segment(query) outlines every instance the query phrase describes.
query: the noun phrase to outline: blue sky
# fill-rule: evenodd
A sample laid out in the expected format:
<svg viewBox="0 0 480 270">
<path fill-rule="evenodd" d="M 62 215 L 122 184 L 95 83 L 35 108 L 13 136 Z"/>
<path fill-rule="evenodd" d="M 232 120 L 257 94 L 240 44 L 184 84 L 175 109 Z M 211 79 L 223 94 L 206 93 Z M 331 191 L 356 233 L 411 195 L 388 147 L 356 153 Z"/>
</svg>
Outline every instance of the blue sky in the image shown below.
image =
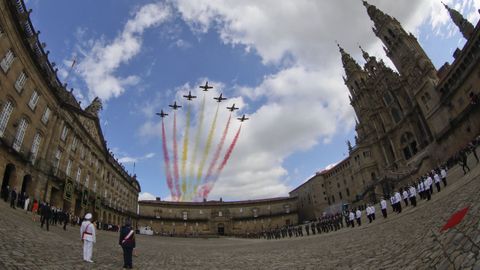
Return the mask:
<svg viewBox="0 0 480 270">
<path fill-rule="evenodd" d="M 143 191 L 142 198 L 151 198 L 153 194 L 169 200 L 170 194 L 166 183 L 161 143 L 161 124 L 154 114 L 162 109 L 169 112 L 168 106 L 174 99 L 185 105 L 180 96 L 189 90 L 203 98 L 197 86 L 208 80 L 215 88 L 212 93 L 208 93 L 202 147 L 206 144 L 207 131 L 213 118 L 216 106 L 212 97 L 221 92 L 230 99 L 221 108 L 212 144 L 215 150 L 228 117 L 225 107 L 233 102 L 242 108 L 236 115 L 247 114 L 252 118 L 244 124 L 236 147 L 230 160 L 208 198 L 232 200 L 285 196 L 289 191 L 303 182 L 317 171 L 346 157 L 346 140 L 354 137 L 354 114 L 348 103 L 348 90 L 343 84 L 341 63 L 336 40 L 363 65 L 358 43 L 375 56 L 385 59 L 379 42 L 371 31 L 372 23 L 360 1 L 354 0 L 321 2 L 305 0 L 287 2 L 269 1 L 195 1 L 181 0 L 159 1 L 47 1 L 29 0 L 26 7 L 34 9 L 31 17 L 37 30 L 41 31 L 40 39 L 47 43 L 51 61 L 58 63 L 60 79 L 65 80 L 73 58 L 79 62 L 66 80 L 84 107 L 96 96 L 100 96 L 105 104 L 100 119 L 108 145 L 129 171 L 133 173 L 133 163 Z M 435 0 L 409 1 L 370 1 L 400 21 L 406 29 L 416 35 L 437 68 L 447 61 L 451 62 L 453 50 L 465 42 L 439 2 Z M 445 2 L 461 11 L 473 22 L 477 23 L 480 0 L 451 0 Z M 181 146 L 186 123 L 185 109 L 178 114 L 178 142 Z M 193 119 L 190 138 L 198 128 L 198 115 L 201 103 L 198 99 L 192 103 Z M 235 121 L 228 132 L 226 149 L 240 123 Z M 165 121 L 168 133 L 171 137 L 173 113 Z M 172 157 L 171 139 L 168 145 Z M 189 139 L 190 150 L 194 139 Z"/>
</svg>

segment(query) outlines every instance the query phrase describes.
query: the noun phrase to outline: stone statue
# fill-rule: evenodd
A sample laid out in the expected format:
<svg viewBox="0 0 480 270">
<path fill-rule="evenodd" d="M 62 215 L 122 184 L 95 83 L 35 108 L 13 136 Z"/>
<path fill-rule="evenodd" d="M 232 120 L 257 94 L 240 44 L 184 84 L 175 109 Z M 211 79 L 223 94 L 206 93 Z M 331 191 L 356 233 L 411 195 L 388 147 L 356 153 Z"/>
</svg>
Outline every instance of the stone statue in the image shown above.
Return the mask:
<svg viewBox="0 0 480 270">
<path fill-rule="evenodd" d="M 87 108 L 85 108 L 85 111 L 88 113 L 92 114 L 96 116 L 98 116 L 98 112 L 103 108 L 102 103 L 100 99 L 101 98 L 96 97 L 95 98 Z"/>
</svg>

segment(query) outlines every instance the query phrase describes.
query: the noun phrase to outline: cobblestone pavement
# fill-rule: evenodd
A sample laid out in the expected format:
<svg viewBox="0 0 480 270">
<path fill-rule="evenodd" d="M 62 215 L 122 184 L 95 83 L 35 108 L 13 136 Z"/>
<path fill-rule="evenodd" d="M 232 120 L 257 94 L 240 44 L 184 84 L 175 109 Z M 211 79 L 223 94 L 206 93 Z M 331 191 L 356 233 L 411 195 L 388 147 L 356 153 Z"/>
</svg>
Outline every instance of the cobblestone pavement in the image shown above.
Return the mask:
<svg viewBox="0 0 480 270">
<path fill-rule="evenodd" d="M 343 229 L 337 232 L 300 238 L 276 240 L 236 239 L 230 238 L 208 239 L 191 239 L 137 236 L 138 257 L 134 257 L 134 265 L 136 269 L 480 269 L 480 166 L 476 166 L 465 178 L 458 167 L 451 170 L 449 177 L 450 185 L 439 193 L 435 193 L 431 202 L 420 201 L 417 208 L 408 207 L 400 214 L 390 214 L 389 219 L 377 218 L 376 222 L 359 227 Z M 0 269 L 121 269 L 122 263 L 121 250 L 117 244 L 117 234 L 103 231 L 98 232 L 94 253 L 94 264 L 89 264 L 82 261 L 79 227 L 71 227 L 65 232 L 59 227 L 52 226 L 50 232 L 40 229 L 40 224 L 31 222 L 31 215 L 19 210 L 10 209 L 6 203 L 0 202 Z M 454 212 L 467 206 L 471 207 L 465 218 L 456 228 L 440 233 L 440 228 Z"/>
</svg>

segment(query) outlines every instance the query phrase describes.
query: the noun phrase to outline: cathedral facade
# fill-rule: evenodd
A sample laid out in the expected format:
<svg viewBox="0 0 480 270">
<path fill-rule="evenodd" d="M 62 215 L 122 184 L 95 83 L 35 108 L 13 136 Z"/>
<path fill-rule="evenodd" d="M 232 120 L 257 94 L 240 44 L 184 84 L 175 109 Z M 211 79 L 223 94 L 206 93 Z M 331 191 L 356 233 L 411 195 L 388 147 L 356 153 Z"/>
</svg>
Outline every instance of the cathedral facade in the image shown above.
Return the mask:
<svg viewBox="0 0 480 270">
<path fill-rule="evenodd" d="M 480 112 L 479 105 L 471 104 L 470 99 L 478 95 L 480 82 L 479 53 L 479 24 L 475 27 L 458 12 L 445 5 L 451 17 L 467 41 L 463 48 L 455 50 L 453 63 L 447 63 L 437 70 L 415 37 L 403 29 L 399 21 L 364 1 L 367 12 L 373 23 L 373 32 L 383 43 L 385 52 L 394 65 L 396 70 L 391 69 L 381 59 L 371 56 L 361 48 L 365 64 L 361 67 L 352 56 L 339 46 L 342 62 L 345 72 L 344 81 L 349 92 L 350 102 L 357 117 L 355 145 L 348 144 L 349 156 L 331 169 L 320 172 L 289 194 L 298 198 L 300 220 L 309 220 L 322 215 L 326 211 L 338 211 L 344 205 L 361 204 L 378 201 L 379 197 L 390 194 L 399 187 L 412 182 L 419 176 L 444 162 L 480 133 Z"/>
<path fill-rule="evenodd" d="M 64 209 L 79 217 L 90 211 L 96 220 L 106 223 L 119 224 L 126 218 L 136 216 L 138 195 L 141 187 L 135 177 L 129 174 L 110 152 L 103 137 L 98 114 L 102 107 L 101 101 L 97 98 L 83 110 L 72 93 L 59 81 L 54 63 L 49 61 L 45 43 L 40 42 L 38 38 L 40 33 L 35 30 L 29 18 L 31 10 L 27 10 L 22 0 L 1 0 L 0 5 L 0 171 L 2 191 L 15 189 L 18 194 L 27 194 L 31 200 L 44 201 L 58 208 Z"/>
</svg>

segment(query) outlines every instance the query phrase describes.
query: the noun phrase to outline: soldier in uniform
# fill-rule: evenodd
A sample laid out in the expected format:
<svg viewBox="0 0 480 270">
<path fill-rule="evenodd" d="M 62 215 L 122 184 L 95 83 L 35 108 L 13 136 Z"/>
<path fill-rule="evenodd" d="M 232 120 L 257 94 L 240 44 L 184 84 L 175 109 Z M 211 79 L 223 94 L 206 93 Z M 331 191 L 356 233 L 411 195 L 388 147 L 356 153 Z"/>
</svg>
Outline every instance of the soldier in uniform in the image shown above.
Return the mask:
<svg viewBox="0 0 480 270">
<path fill-rule="evenodd" d="M 445 167 L 444 166 L 441 170 L 441 178 L 445 188 L 447 185 L 447 172 Z"/>
<path fill-rule="evenodd" d="M 434 173 L 433 179 L 434 177 L 434 182 L 438 193 L 439 192 L 440 192 L 441 189 L 440 184 L 441 178 L 440 180 L 440 175 L 436 172 L 432 170 L 433 175 Z"/>
<path fill-rule="evenodd" d="M 123 253 L 124 263 L 123 268 L 127 268 L 130 269 L 133 267 L 132 264 L 132 252 L 136 245 L 135 240 L 135 233 L 131 226 L 131 220 L 127 219 L 124 226 L 122 227 L 120 231 L 119 244 L 122 248 L 123 249 Z"/>
<path fill-rule="evenodd" d="M 380 202 L 381 207 L 381 211 L 384 218 L 387 218 L 387 204 L 385 199 L 383 197 Z"/>
<path fill-rule="evenodd" d="M 92 213 L 87 213 L 85 216 L 85 220 L 82 222 L 80 230 L 81 240 L 83 243 L 83 257 L 84 261 L 88 262 L 93 263 L 92 258 L 93 249 L 93 245 L 96 241 L 96 236 L 94 224 L 91 221 L 92 217 Z"/>
<path fill-rule="evenodd" d="M 416 190 L 414 186 L 414 184 L 409 187 L 409 198 L 411 203 L 413 207 L 416 207 Z"/>
<path fill-rule="evenodd" d="M 357 208 L 355 216 L 356 220 L 357 220 L 358 226 L 361 226 L 361 213 L 360 208 Z"/>
<path fill-rule="evenodd" d="M 353 209 L 352 209 L 349 214 L 349 218 L 350 224 L 352 227 L 353 229 L 355 226 L 354 222 L 355 218 L 355 215 L 353 211 Z"/>
<path fill-rule="evenodd" d="M 16 188 L 14 188 L 11 190 L 10 199 L 10 207 L 15 209 L 16 208 L 15 206 L 15 202 L 17 198 Z"/>
<path fill-rule="evenodd" d="M 50 219 L 52 214 L 50 206 L 48 203 L 44 203 L 46 204 L 43 204 L 40 211 L 41 211 L 41 228 L 43 228 L 44 223 L 46 224 L 46 228 L 48 232 L 49 231 L 49 227 Z"/>
</svg>

